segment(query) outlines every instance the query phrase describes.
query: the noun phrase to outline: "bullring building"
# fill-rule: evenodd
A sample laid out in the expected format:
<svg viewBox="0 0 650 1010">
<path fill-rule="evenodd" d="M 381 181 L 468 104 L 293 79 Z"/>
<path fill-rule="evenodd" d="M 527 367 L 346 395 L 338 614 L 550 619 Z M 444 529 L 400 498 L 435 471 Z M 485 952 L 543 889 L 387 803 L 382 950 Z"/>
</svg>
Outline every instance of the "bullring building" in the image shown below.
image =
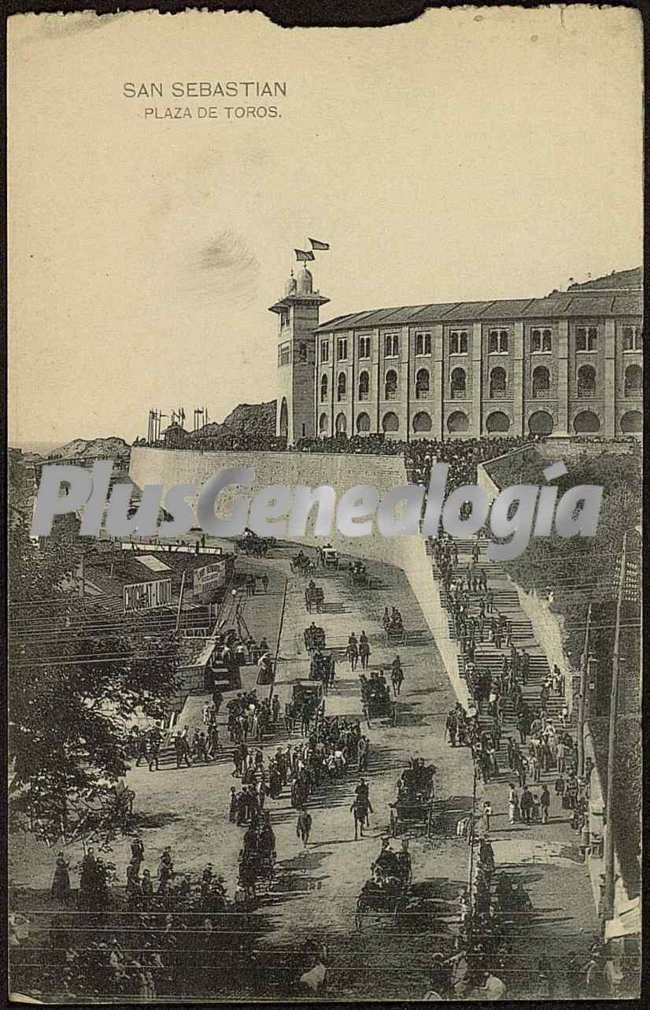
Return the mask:
<svg viewBox="0 0 650 1010">
<path fill-rule="evenodd" d="M 279 316 L 278 347 L 278 387 L 276 433 L 295 443 L 301 437 L 380 433 L 398 439 L 475 437 L 490 434 L 623 435 L 642 431 L 641 268 L 621 271 L 538 298 L 434 304 L 360 311 L 319 323 L 320 308 L 329 300 L 313 288 L 312 274 L 305 267 L 287 283 L 286 294 L 269 309 Z"/>
</svg>

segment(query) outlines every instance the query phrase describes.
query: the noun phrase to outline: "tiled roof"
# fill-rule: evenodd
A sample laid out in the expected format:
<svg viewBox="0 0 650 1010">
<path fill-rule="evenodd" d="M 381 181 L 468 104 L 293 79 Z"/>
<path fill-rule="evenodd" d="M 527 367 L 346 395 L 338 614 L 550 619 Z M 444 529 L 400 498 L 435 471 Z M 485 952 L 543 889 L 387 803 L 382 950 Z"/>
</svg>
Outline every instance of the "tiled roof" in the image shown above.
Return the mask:
<svg viewBox="0 0 650 1010">
<path fill-rule="evenodd" d="M 321 324 L 317 332 L 326 332 L 390 326 L 459 322 L 526 319 L 579 318 L 583 316 L 611 316 L 630 315 L 637 316 L 641 314 L 641 269 L 627 270 L 580 285 L 574 285 L 566 292 L 557 292 L 542 298 L 460 302 L 375 309 L 338 316 Z"/>
</svg>

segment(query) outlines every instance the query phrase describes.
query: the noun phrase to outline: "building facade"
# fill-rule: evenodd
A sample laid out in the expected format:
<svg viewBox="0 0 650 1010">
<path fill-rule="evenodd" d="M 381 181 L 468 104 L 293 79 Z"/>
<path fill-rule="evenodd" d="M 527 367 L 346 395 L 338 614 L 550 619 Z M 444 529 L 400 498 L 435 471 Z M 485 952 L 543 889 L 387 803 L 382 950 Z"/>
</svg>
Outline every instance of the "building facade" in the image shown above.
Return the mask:
<svg viewBox="0 0 650 1010">
<path fill-rule="evenodd" d="M 641 268 L 611 274 L 541 298 L 436 304 L 367 311 L 340 316 L 318 326 L 319 309 L 327 300 L 312 290 L 312 276 L 306 269 L 288 283 L 287 294 L 270 309 L 279 313 L 277 433 L 294 443 L 303 435 L 380 434 L 399 439 L 476 437 L 490 434 L 623 435 L 642 431 L 643 391 L 641 313 Z"/>
</svg>

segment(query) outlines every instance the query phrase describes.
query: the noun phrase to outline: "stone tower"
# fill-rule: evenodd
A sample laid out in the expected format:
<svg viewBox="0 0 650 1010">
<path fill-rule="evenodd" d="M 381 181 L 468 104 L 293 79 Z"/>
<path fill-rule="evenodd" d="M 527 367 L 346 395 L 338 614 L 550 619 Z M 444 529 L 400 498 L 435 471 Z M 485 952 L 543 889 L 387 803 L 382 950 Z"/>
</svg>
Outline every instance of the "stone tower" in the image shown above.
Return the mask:
<svg viewBox="0 0 650 1010">
<path fill-rule="evenodd" d="M 328 302 L 328 298 L 313 290 L 313 277 L 304 265 L 295 278 L 292 274 L 286 286 L 285 295 L 269 308 L 279 316 L 278 345 L 278 366 L 276 435 L 286 436 L 288 444 L 294 444 L 303 436 L 312 437 L 315 433 L 314 405 L 315 401 L 315 330 L 318 326 L 320 306 Z"/>
</svg>

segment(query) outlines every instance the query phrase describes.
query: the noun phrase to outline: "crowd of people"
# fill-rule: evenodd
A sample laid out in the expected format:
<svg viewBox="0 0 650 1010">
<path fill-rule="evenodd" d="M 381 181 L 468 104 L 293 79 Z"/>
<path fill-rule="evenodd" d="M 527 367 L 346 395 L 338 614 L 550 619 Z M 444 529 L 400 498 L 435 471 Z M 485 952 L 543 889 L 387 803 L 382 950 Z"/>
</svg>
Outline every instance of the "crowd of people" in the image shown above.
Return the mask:
<svg viewBox="0 0 650 1010">
<path fill-rule="evenodd" d="M 276 694 L 271 698 L 258 699 L 257 692 L 254 688 L 252 691 L 242 691 L 237 693 L 236 697 L 227 702 L 227 728 L 230 742 L 235 745 L 235 754 L 241 751 L 242 746 L 252 739 L 261 744 L 265 736 L 277 728 L 279 722 L 281 705 Z"/>
<path fill-rule="evenodd" d="M 476 482 L 476 465 L 532 442 L 544 440 L 542 436 L 529 435 L 525 437 L 492 435 L 477 438 L 441 439 L 422 438 L 408 441 L 386 437 L 382 434 L 372 433 L 367 435 L 315 437 L 305 437 L 298 440 L 295 447 L 297 451 L 328 454 L 357 453 L 380 455 L 403 455 L 410 479 L 415 483 L 428 484 L 431 468 L 436 462 L 449 464 L 448 487 L 452 488 Z"/>
<path fill-rule="evenodd" d="M 239 667 L 249 665 L 257 665 L 261 675 L 271 661 L 270 647 L 265 635 L 257 643 L 251 635 L 243 641 L 234 629 L 230 629 L 217 635 L 213 659 L 213 665 L 225 666 L 234 682 L 239 682 Z"/>
<path fill-rule="evenodd" d="M 55 915 L 50 926 L 48 959 L 44 969 L 39 958 L 33 962 L 41 984 L 50 992 L 77 997 L 135 997 L 148 999 L 176 992 L 183 973 L 189 973 L 188 984 L 193 986 L 197 980 L 191 977 L 196 964 L 210 965 L 210 957 L 232 947 L 233 963 L 243 956 L 231 933 L 237 913 L 245 914 L 245 896 L 239 888 L 230 900 L 222 877 L 209 862 L 198 875 L 177 868 L 169 845 L 159 854 L 157 868 L 147 867 L 145 847 L 140 833 L 131 837 L 131 858 L 126 869 L 126 886 L 123 894 L 113 886 L 118 882 L 114 865 L 103 860 L 91 847 L 86 850 L 80 864 L 76 910 Z M 58 853 L 51 895 L 69 906 L 73 905 L 68 862 Z M 23 969 L 29 969 L 29 948 L 25 948 Z M 225 982 L 223 964 L 220 979 Z"/>
</svg>

